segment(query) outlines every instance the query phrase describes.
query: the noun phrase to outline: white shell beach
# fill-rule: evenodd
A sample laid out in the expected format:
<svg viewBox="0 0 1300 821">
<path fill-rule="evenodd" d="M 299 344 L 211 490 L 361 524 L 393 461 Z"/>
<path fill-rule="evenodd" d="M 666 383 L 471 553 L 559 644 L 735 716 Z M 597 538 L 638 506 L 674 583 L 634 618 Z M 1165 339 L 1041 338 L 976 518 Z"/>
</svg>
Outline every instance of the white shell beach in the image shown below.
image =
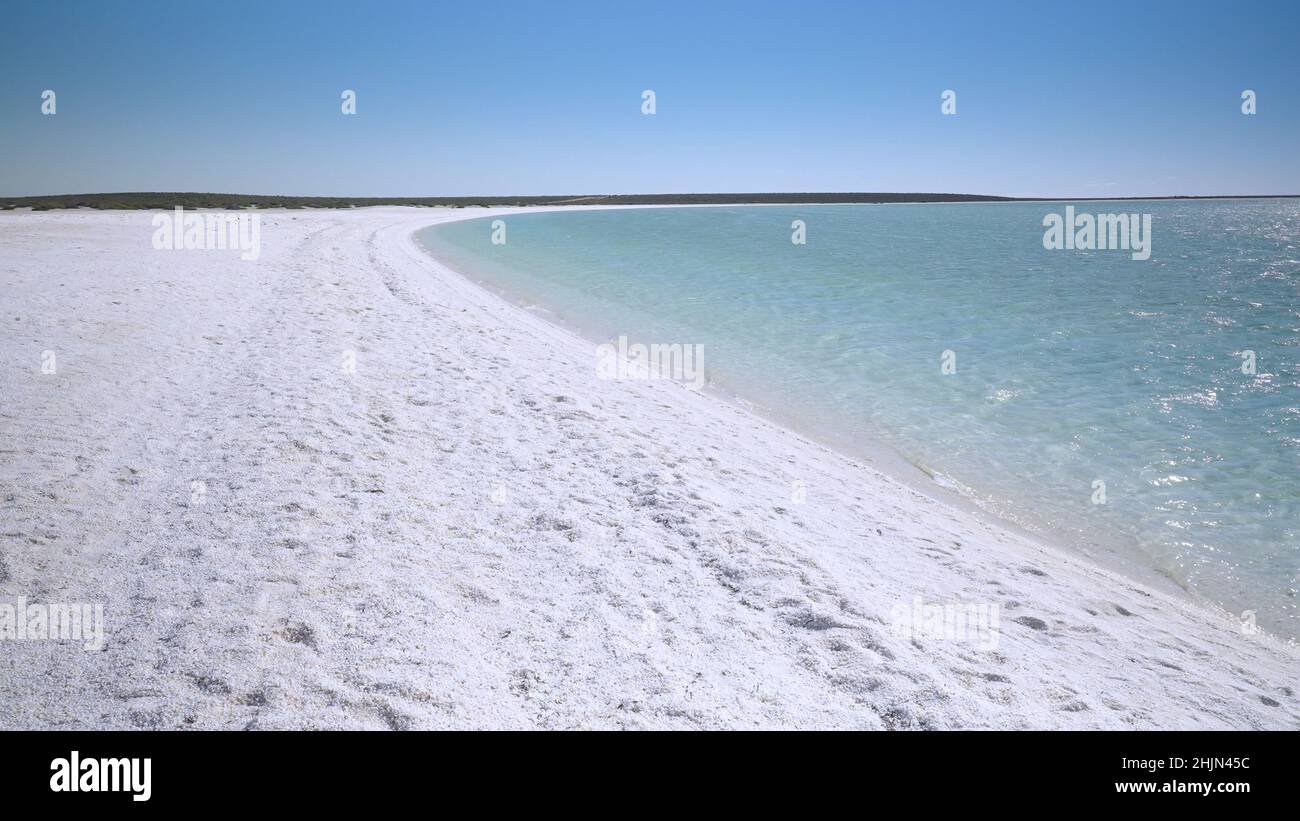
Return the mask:
<svg viewBox="0 0 1300 821">
<path fill-rule="evenodd" d="M 412 241 L 415 230 L 439 221 L 516 213 L 516 208 L 261 211 L 260 257 L 244 261 L 236 251 L 155 251 L 150 212 L 7 212 L 0 215 L 0 275 L 5 333 L 0 343 L 0 601 L 102 603 L 103 646 L 87 652 L 78 642 L 0 640 L 0 729 L 446 728 L 1298 729 L 1298 650 L 1182 596 L 1151 588 L 917 489 L 723 400 L 668 381 L 599 380 L 594 345 L 485 290 L 436 262 Z M 896 614 L 916 603 L 985 602 L 997 605 L 996 644 L 899 632 Z"/>
</svg>

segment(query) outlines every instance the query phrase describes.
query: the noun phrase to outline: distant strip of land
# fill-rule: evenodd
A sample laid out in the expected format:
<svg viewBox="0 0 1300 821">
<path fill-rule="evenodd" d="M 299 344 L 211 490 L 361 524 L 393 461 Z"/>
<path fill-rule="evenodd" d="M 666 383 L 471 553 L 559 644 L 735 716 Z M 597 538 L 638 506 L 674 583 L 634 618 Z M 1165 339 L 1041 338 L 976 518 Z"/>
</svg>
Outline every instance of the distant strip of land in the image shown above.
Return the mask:
<svg viewBox="0 0 1300 821">
<path fill-rule="evenodd" d="M 638 205 L 912 203 L 1155 200 L 1269 198 L 1293 198 L 1299 195 L 1112 197 L 1032 198 L 969 194 L 931 193 L 847 192 L 620 194 L 544 196 L 392 197 L 320 197 L 177 192 L 128 192 L 122 193 L 69 194 L 20 197 L 0 197 L 0 210 L 27 208 L 40 211 L 62 209 L 136 210 L 186 208 L 192 209 L 301 208 L 339 208 L 381 206 L 466 207 L 587 205 Z"/>
</svg>

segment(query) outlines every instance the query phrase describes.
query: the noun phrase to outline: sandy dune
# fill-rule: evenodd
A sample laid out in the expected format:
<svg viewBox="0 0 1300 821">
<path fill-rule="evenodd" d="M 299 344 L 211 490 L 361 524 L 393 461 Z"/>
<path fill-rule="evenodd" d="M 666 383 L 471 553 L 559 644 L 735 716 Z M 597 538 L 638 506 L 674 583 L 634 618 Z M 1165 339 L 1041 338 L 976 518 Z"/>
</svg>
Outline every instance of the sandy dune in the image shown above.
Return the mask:
<svg viewBox="0 0 1300 821">
<path fill-rule="evenodd" d="M 0 641 L 0 728 L 1300 728 L 1297 652 L 1200 607 L 1073 559 L 923 494 L 733 406 L 667 382 L 598 381 L 592 346 L 444 270 L 413 245 L 412 230 L 435 221 L 494 212 L 376 208 L 344 212 L 264 212 L 259 261 L 220 251 L 154 251 L 147 212 L 0 214 L 0 503 L 0 600 L 103 602 L 107 641 L 98 653 L 64 641 Z M 996 650 L 958 640 L 898 635 L 890 613 L 916 598 L 997 603 L 1002 617 Z M 44 350 L 57 353 L 57 373 L 41 373 Z"/>
</svg>

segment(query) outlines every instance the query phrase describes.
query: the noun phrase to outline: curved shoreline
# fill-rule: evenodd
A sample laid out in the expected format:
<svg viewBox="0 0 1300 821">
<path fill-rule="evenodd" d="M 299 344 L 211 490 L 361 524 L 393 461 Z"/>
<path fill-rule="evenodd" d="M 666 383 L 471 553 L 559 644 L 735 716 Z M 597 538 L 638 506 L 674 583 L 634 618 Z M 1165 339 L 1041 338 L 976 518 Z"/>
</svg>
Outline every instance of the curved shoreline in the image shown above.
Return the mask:
<svg viewBox="0 0 1300 821">
<path fill-rule="evenodd" d="M 874 460 L 848 453 L 767 415 L 751 403 L 714 391 L 690 391 L 674 385 L 678 390 L 727 407 L 750 419 L 750 424 L 772 426 L 818 450 L 877 475 L 887 485 L 894 482 L 925 497 L 926 501 L 960 516 L 970 516 L 1029 546 L 1053 563 L 1082 570 L 1085 575 L 1102 581 L 1103 587 L 1129 587 L 1145 597 L 1164 599 L 1170 607 L 1169 619 L 1176 623 L 1188 618 L 1210 629 L 1241 637 L 1240 623 L 1218 604 L 1180 586 L 1154 568 L 1149 568 L 1149 579 L 1134 575 L 1131 568 L 1116 568 L 1061 544 L 1056 544 L 980 506 L 958 492 L 943 487 L 928 477 L 923 482 L 911 481 L 877 465 Z M 437 270 L 526 321 L 541 325 L 579 345 L 595 345 L 597 341 L 583 336 L 580 331 L 511 300 L 508 293 L 499 292 L 442 262 L 416 238 L 417 232 L 436 223 L 427 223 L 403 232 L 410 252 L 420 255 Z M 1267 653 L 1277 652 L 1300 675 L 1300 650 L 1295 643 L 1261 630 L 1245 639 Z M 488 215 L 472 215 L 465 219 L 532 213 L 542 209 L 511 209 Z M 1087 597 L 1098 592 L 1090 585 L 1080 585 L 1072 594 Z M 909 465 L 918 475 L 925 472 L 895 452 L 897 462 Z M 675 207 L 722 207 L 720 206 L 606 206 L 602 208 Z M 576 210 L 560 207 L 545 210 Z"/>
<path fill-rule="evenodd" d="M 9 397 L 0 420 L 14 442 L 0 479 L 12 516 L 2 540 L 0 601 L 103 602 L 106 639 L 102 653 L 50 641 L 5 642 L 0 726 L 15 728 L 416 728 L 1297 729 L 1296 651 L 1267 636 L 1247 636 L 1198 607 L 962 511 L 745 409 L 668 383 L 597 380 L 589 343 L 452 272 L 414 244 L 416 228 L 464 214 L 378 208 L 263 214 L 262 258 L 246 262 L 218 252 L 153 252 L 149 212 L 0 215 L 0 250 L 14 318 L 0 352 Z M 995 631 L 985 636 L 897 630 L 914 608 L 953 603 L 996 608 Z M 58 373 L 41 373 L 40 353 L 58 350 Z"/>
<path fill-rule="evenodd" d="M 1132 549 L 1102 546 L 1110 556 L 1095 555 L 1070 545 L 1067 533 L 1049 533 L 984 505 L 976 488 L 962 489 L 941 484 L 932 472 L 892 445 L 875 438 L 866 444 L 850 444 L 845 438 L 806 429 L 789 415 L 755 401 L 728 387 L 707 385 L 698 391 L 850 459 L 861 461 L 885 475 L 941 503 L 979 517 L 1014 534 L 1040 543 L 1043 547 L 1094 565 L 1203 609 L 1211 616 L 1233 624 L 1238 618 L 1221 603 L 1185 584 Z M 578 323 L 565 320 L 543 305 L 534 305 L 506 288 L 464 272 L 442 260 L 417 237 L 426 229 L 447 223 L 544 212 L 606 210 L 783 206 L 782 202 L 748 204 L 692 204 L 553 206 L 501 209 L 491 215 L 460 214 L 415 228 L 411 233 L 411 243 L 446 270 L 476 288 L 593 346 L 610 341 L 584 331 Z M 1260 629 L 1278 643 L 1296 647 L 1297 640 Z M 899 203 L 907 205 L 968 205 L 962 202 L 946 203 Z"/>
</svg>

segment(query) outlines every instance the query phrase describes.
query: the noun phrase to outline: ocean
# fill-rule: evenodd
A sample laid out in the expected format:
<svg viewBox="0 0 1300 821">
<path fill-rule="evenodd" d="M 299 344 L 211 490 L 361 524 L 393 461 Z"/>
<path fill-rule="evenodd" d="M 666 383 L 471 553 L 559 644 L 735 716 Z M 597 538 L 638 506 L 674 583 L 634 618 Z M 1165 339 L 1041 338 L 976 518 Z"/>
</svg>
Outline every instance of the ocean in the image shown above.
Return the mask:
<svg viewBox="0 0 1300 821">
<path fill-rule="evenodd" d="M 1242 621 L 1293 639 L 1300 631 L 1300 200 L 1249 200 L 659 208 L 538 213 L 446 223 L 423 230 L 418 239 L 433 255 L 461 273 L 597 341 L 699 345 L 710 387 L 739 397 L 774 418 L 855 455 L 890 453 L 990 513 L 1103 563 L 1158 574 Z M 1126 214 L 1149 219 L 1147 258 L 1133 248 L 1096 250 L 1096 242 L 1045 242 L 1045 217 L 1065 214 Z"/>
</svg>

